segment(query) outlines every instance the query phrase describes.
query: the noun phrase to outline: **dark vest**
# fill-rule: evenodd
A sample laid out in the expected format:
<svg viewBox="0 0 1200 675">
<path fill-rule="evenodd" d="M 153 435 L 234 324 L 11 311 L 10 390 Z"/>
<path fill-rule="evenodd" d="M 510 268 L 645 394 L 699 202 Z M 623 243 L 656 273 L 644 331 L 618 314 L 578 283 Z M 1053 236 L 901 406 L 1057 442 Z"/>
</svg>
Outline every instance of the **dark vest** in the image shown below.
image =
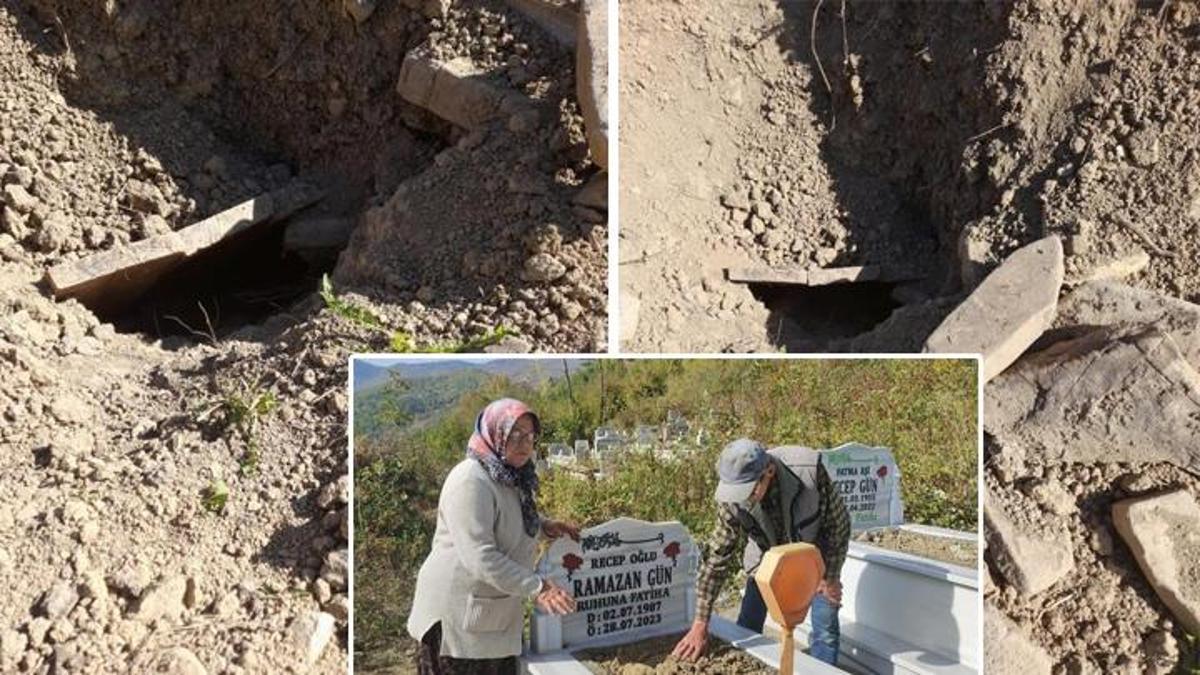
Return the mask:
<svg viewBox="0 0 1200 675">
<path fill-rule="evenodd" d="M 788 539 L 777 543 L 807 542 L 815 544 L 820 528 L 820 497 L 817 482 L 819 462 L 819 453 L 812 449 L 798 446 L 781 446 L 768 450 L 768 454 L 776 466 L 775 487 L 779 492 L 779 505 L 781 513 L 768 513 L 769 517 L 775 520 L 776 526 L 782 525 Z M 766 534 L 767 526 L 751 513 L 739 507 L 736 511 L 738 521 L 748 537 L 743 557 L 743 569 L 750 574 L 759 565 L 763 552 L 771 546 L 769 538 Z"/>
</svg>

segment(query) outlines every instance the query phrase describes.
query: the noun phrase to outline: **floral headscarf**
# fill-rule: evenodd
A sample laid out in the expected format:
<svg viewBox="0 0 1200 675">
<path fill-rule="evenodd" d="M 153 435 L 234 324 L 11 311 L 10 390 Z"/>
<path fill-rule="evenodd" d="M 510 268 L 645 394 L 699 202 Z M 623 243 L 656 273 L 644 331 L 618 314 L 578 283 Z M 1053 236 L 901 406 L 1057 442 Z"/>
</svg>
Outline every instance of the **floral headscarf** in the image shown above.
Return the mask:
<svg viewBox="0 0 1200 675">
<path fill-rule="evenodd" d="M 525 532 L 532 537 L 536 536 L 540 528 L 540 520 L 536 506 L 536 494 L 539 485 L 534 462 L 530 461 L 518 469 L 507 463 L 505 453 L 507 440 L 518 419 L 524 415 L 529 415 L 534 423 L 535 433 L 540 431 L 540 422 L 535 414 L 522 402 L 509 398 L 494 401 L 486 406 L 477 418 L 474 432 L 467 443 L 467 455 L 477 460 L 489 474 L 493 480 L 518 489 Z"/>
</svg>

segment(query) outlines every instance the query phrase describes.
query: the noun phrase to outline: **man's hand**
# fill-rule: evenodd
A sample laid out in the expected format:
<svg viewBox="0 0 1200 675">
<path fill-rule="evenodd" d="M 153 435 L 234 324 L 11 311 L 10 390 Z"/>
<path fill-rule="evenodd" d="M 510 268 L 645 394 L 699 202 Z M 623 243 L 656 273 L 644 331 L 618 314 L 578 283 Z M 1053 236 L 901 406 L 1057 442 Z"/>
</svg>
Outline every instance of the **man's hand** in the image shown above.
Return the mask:
<svg viewBox="0 0 1200 675">
<path fill-rule="evenodd" d="M 540 609 L 551 614 L 562 615 L 575 611 L 576 602 L 566 591 L 549 579 L 543 579 L 543 587 L 536 597 L 535 602 Z"/>
<path fill-rule="evenodd" d="M 842 603 L 842 585 L 840 581 L 834 580 L 822 580 L 818 587 L 818 593 L 822 594 L 828 599 L 830 603 L 839 608 Z"/>
<path fill-rule="evenodd" d="M 580 537 L 580 529 L 577 525 L 555 520 L 544 520 L 542 524 L 542 530 L 546 537 L 552 539 L 556 539 L 562 536 L 568 536 L 575 541 L 579 541 Z"/>
<path fill-rule="evenodd" d="M 707 621 L 695 620 L 688 632 L 677 644 L 672 653 L 673 657 L 688 661 L 692 661 L 700 657 L 704 652 L 707 641 Z"/>
</svg>

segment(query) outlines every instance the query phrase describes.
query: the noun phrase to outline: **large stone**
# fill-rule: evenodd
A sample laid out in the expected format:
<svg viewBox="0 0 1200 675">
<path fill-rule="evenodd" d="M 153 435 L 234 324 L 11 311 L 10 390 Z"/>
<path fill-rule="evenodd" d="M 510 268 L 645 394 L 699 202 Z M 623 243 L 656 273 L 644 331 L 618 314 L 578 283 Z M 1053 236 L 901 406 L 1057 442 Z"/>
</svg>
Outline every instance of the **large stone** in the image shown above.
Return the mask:
<svg viewBox="0 0 1200 675">
<path fill-rule="evenodd" d="M 478 70 L 469 57 L 461 57 L 446 61 L 439 61 L 428 54 L 426 50 L 418 48 L 408 52 L 402 64 L 396 90 L 403 99 L 427 110 L 440 118 L 467 129 L 476 129 L 503 113 L 533 105 L 515 91 L 510 91 L 490 82 L 483 71 Z"/>
<path fill-rule="evenodd" d="M 301 652 L 306 663 L 312 665 L 317 661 L 332 638 L 335 628 L 336 621 L 333 615 L 323 612 L 308 612 L 296 618 L 289 628 L 289 637 L 293 645 Z"/>
<path fill-rule="evenodd" d="M 164 580 L 151 587 L 142 596 L 131 617 L 145 623 L 150 623 L 161 618 L 172 620 L 178 620 L 185 608 L 184 601 L 188 588 L 188 581 L 185 576 L 179 575 Z"/>
<path fill-rule="evenodd" d="M 1185 488 L 1151 496 L 1125 500 L 1114 504 L 1112 513 L 1114 526 L 1131 550 L 1156 593 L 1188 633 L 1200 635 L 1200 502 Z"/>
<path fill-rule="evenodd" d="M 1167 462 L 1192 471 L 1200 471 L 1200 376 L 1179 348 L 1178 343 L 1158 325 L 1134 326 L 1098 328 L 1080 337 L 1062 341 L 1022 359 L 1019 365 L 992 382 L 985 390 L 984 429 L 1003 444 L 1024 447 L 1027 456 L 1059 462 Z"/>
<path fill-rule="evenodd" d="M 1048 237 L 1019 249 L 985 279 L 957 309 L 951 313 L 926 341 L 924 351 L 935 353 L 980 353 L 983 357 L 983 375 L 985 383 L 1010 366 L 1052 324 L 1064 273 L 1062 244 L 1057 237 Z"/>
<path fill-rule="evenodd" d="M 337 549 L 328 553 L 320 571 L 320 578 L 324 579 L 330 586 L 339 591 L 347 588 L 348 578 L 348 553 L 346 549 Z"/>
<path fill-rule="evenodd" d="M 576 62 L 577 96 L 584 119 L 585 131 L 592 157 L 596 164 L 607 169 L 608 129 L 608 29 L 606 0 L 581 0 L 578 27 L 578 43 L 576 49 Z"/>
<path fill-rule="evenodd" d="M 1050 675 L 1053 665 L 1053 660 L 1042 647 L 1033 642 L 1017 624 L 989 604 L 985 604 L 984 629 L 985 662 L 983 671 L 989 675 Z"/>
<path fill-rule="evenodd" d="M 1010 584 L 1022 595 L 1031 596 L 1046 590 L 1074 570 L 1075 563 L 1069 541 L 1064 537 L 1051 538 L 1024 533 L 1008 516 L 993 496 L 988 494 L 984 507 L 985 525 L 985 537 L 989 551 L 997 569 Z"/>
<path fill-rule="evenodd" d="M 190 650 L 180 647 L 175 647 L 159 653 L 154 660 L 154 672 L 166 675 L 207 675 L 206 669 L 197 657 Z"/>
<path fill-rule="evenodd" d="M 1067 276 L 1064 282 L 1068 287 L 1086 283 L 1121 279 L 1136 274 L 1149 265 L 1150 258 L 1147 252 L 1139 247 L 1129 252 L 1118 256 L 1097 261 L 1092 266 Z"/>
</svg>

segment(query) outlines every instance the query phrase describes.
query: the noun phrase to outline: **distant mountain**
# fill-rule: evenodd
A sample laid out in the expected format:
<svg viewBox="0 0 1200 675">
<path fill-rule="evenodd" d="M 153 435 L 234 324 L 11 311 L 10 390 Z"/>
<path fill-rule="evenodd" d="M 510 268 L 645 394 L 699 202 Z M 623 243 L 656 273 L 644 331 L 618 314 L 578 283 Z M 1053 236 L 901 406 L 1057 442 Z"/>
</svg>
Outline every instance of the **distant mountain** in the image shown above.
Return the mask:
<svg viewBox="0 0 1200 675">
<path fill-rule="evenodd" d="M 406 362 L 383 364 L 365 359 L 355 359 L 355 391 L 372 388 L 388 380 L 388 372 L 397 372 L 405 381 L 439 377 L 466 370 L 473 370 L 490 375 L 503 375 L 515 381 L 537 383 L 561 377 L 563 373 L 562 359 L 548 358 L 542 359 L 499 359 L 483 362 L 454 359 L 441 359 L 416 362 Z M 579 359 L 569 359 L 567 363 L 569 371 L 573 373 L 581 368 L 586 361 Z"/>
<path fill-rule="evenodd" d="M 375 436 L 399 425 L 404 426 L 427 423 L 455 404 L 464 395 L 479 388 L 491 377 L 502 376 L 511 381 L 536 385 L 563 376 L 563 359 L 547 358 L 543 359 L 500 359 L 484 362 L 453 359 L 382 363 L 356 359 L 354 363 L 355 387 L 354 391 L 355 435 Z M 578 371 L 586 361 L 576 359 L 566 361 L 569 372 Z M 400 387 L 388 386 L 394 375 L 401 380 Z"/>
</svg>

